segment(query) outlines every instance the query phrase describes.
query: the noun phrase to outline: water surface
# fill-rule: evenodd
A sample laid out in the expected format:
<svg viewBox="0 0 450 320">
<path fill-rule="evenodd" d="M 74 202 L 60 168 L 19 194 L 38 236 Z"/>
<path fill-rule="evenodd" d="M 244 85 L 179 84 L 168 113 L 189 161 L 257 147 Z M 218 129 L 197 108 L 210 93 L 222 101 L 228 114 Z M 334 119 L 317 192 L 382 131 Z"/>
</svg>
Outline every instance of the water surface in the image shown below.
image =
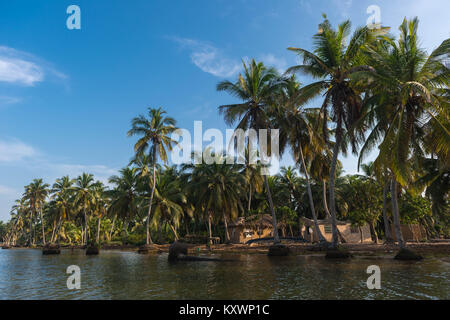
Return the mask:
<svg viewBox="0 0 450 320">
<path fill-rule="evenodd" d="M 153 255 L 140 255 L 134 252 L 118 251 L 102 251 L 99 256 L 85 256 L 82 250 L 63 250 L 60 256 L 43 256 L 40 250 L 24 249 L 0 250 L 0 299 L 450 299 L 450 263 L 441 258 L 431 258 L 418 262 L 402 262 L 393 260 L 392 257 L 356 258 L 346 261 L 329 261 L 320 256 L 297 256 L 270 258 L 264 255 L 255 254 L 231 255 L 215 255 L 215 257 L 237 260 L 233 262 L 181 262 L 173 264 L 167 261 L 167 254 Z M 67 279 L 66 268 L 70 265 L 78 265 L 81 270 L 81 290 L 68 290 L 66 284 Z M 368 276 L 366 270 L 369 265 L 378 265 L 381 269 L 381 290 L 368 290 L 366 283 Z"/>
</svg>

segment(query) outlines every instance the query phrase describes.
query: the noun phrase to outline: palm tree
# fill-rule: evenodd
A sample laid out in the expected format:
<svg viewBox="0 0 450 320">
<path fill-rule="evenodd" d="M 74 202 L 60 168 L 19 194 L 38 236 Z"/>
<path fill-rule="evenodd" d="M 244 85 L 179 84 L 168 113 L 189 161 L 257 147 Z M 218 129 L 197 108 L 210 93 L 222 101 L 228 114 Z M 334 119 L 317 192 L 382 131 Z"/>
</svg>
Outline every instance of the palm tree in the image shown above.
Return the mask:
<svg viewBox="0 0 450 320">
<path fill-rule="evenodd" d="M 107 213 L 110 200 L 107 192 L 107 188 L 102 182 L 98 181 L 93 186 L 94 195 L 93 212 L 97 217 L 97 223 L 96 244 L 100 246 L 101 219 L 105 217 Z"/>
<path fill-rule="evenodd" d="M 42 242 L 44 246 L 46 245 L 45 236 L 45 232 L 44 221 L 42 213 L 45 200 L 49 193 L 49 189 L 48 191 L 49 186 L 48 184 L 44 184 L 42 179 L 34 179 L 32 183 L 25 187 L 25 191 L 24 196 L 27 201 L 28 199 L 33 217 L 37 213 L 39 213 L 41 222 L 42 236 Z"/>
<path fill-rule="evenodd" d="M 115 185 L 115 188 L 110 192 L 111 196 L 111 204 L 109 212 L 120 217 L 123 221 L 124 235 L 125 243 L 127 242 L 128 224 L 135 216 L 138 210 L 138 204 L 140 199 L 138 191 L 139 183 L 139 178 L 140 176 L 137 168 L 126 167 L 119 171 L 120 175 L 119 176 L 115 175 L 109 179 L 109 183 Z"/>
<path fill-rule="evenodd" d="M 387 197 L 389 190 L 390 185 L 389 180 L 391 179 L 386 178 L 384 174 L 381 179 L 381 183 L 376 174 L 373 161 L 368 163 L 361 165 L 361 168 L 366 177 L 375 183 L 383 187 L 383 209 L 382 209 L 386 243 L 393 243 L 394 241 L 392 235 L 391 228 L 387 214 Z M 386 170 L 382 170 L 383 172 L 387 172 Z"/>
<path fill-rule="evenodd" d="M 310 208 L 314 223 L 315 231 L 318 236 L 320 244 L 326 242 L 319 228 L 311 189 L 310 180 L 304 154 L 310 156 L 314 153 L 317 153 L 321 143 L 323 143 L 314 130 L 309 119 L 319 117 L 316 109 L 304 109 L 298 106 L 298 100 L 301 99 L 300 90 L 300 85 L 293 76 L 287 83 L 285 90 L 278 96 L 277 103 L 277 110 L 275 118 L 278 127 L 282 129 L 280 148 L 283 152 L 286 143 L 290 145 L 294 158 L 300 165 L 306 180 L 307 190 Z"/>
<path fill-rule="evenodd" d="M 353 143 L 353 151 L 356 152 L 356 144 L 363 137 L 353 130 L 353 126 L 360 115 L 362 101 L 360 94 L 351 81 L 353 75 L 363 70 L 371 70 L 371 68 L 361 64 L 362 49 L 372 40 L 372 32 L 366 27 L 358 28 L 349 39 L 352 24 L 347 20 L 339 25 L 338 30 L 334 30 L 324 15 L 325 21 L 319 25 L 319 31 L 314 37 L 314 52 L 299 48 L 288 48 L 303 57 L 303 64 L 289 68 L 288 72 L 300 72 L 320 80 L 301 88 L 302 101 L 305 102 L 321 94 L 325 97 L 321 110 L 323 118 L 324 138 L 328 141 L 328 115 L 331 115 L 332 121 L 336 123 L 335 136 L 335 141 L 333 149 L 333 156 L 330 169 L 329 189 L 330 203 L 330 211 L 332 219 L 332 247 L 336 247 L 338 243 L 338 235 L 336 223 L 335 184 L 336 167 L 339 153 L 343 150 L 344 129 L 347 129 L 348 139 Z"/>
<path fill-rule="evenodd" d="M 156 166 L 158 157 L 166 164 L 168 163 L 167 150 L 172 151 L 172 146 L 175 142 L 169 135 L 175 131 L 176 120 L 170 117 L 165 116 L 166 112 L 160 108 L 156 109 L 148 108 L 148 118 L 143 115 L 138 116 L 132 120 L 132 127 L 128 132 L 129 137 L 136 135 L 141 136 L 134 146 L 134 150 L 136 155 L 148 153 L 152 161 L 153 169 L 152 186 L 146 223 L 146 233 L 147 231 L 146 242 L 147 247 L 151 242 L 152 244 L 149 225 L 151 217 L 152 204 L 156 185 Z"/>
<path fill-rule="evenodd" d="M 59 232 L 64 221 L 65 221 L 70 217 L 72 209 L 72 198 L 73 192 L 72 187 L 75 182 L 68 177 L 70 176 L 64 176 L 61 178 L 57 179 L 53 185 L 51 190 L 52 198 L 54 202 L 54 207 L 56 211 L 56 216 L 58 220 L 53 234 L 51 239 L 51 243 L 52 243 L 59 238 Z"/>
<path fill-rule="evenodd" d="M 250 161 L 252 157 L 249 153 L 252 152 L 246 147 L 245 154 L 245 164 L 241 173 L 245 176 L 246 182 L 249 190 L 248 195 L 248 203 L 246 215 L 251 211 L 251 205 L 253 193 L 261 193 L 262 191 L 264 180 L 261 174 L 261 169 L 262 167 L 260 163 L 254 164 Z"/>
<path fill-rule="evenodd" d="M 217 86 L 217 91 L 225 91 L 243 101 L 244 102 L 239 104 L 223 105 L 219 107 L 219 112 L 224 115 L 225 122 L 229 125 L 232 125 L 238 121 L 237 128 L 242 130 L 253 129 L 257 131 L 261 129 L 266 129 L 269 133 L 272 128 L 270 114 L 273 103 L 276 97 L 281 91 L 285 83 L 280 77 L 275 69 L 265 67 L 263 63 L 258 63 L 252 59 L 248 66 L 243 62 L 244 74 L 240 74 L 238 80 L 234 83 L 227 81 L 220 82 Z M 264 180 L 265 185 L 274 227 L 274 243 L 280 243 L 279 238 L 275 213 L 271 194 L 266 174 Z"/>
<path fill-rule="evenodd" d="M 83 173 L 81 176 L 78 176 L 75 182 L 75 186 L 73 187 L 74 195 L 75 193 L 74 200 L 75 206 L 82 212 L 84 220 L 84 239 L 85 245 L 87 245 L 89 236 L 88 225 L 88 215 L 94 206 L 96 197 L 95 192 L 95 185 L 94 178 L 92 174 Z"/>
<path fill-rule="evenodd" d="M 174 177 L 171 171 L 174 168 L 166 168 L 166 170 L 161 174 L 158 182 L 158 186 L 155 191 L 154 213 L 153 218 L 154 224 L 168 224 L 174 235 L 175 240 L 179 239 L 177 231 L 185 212 L 183 208 L 187 201 L 186 195 L 181 188 L 180 180 Z"/>
<path fill-rule="evenodd" d="M 445 40 L 441 45 L 428 56 L 426 52 L 419 47 L 419 41 L 417 36 L 418 18 L 409 21 L 405 18 L 399 29 L 401 35 L 397 41 L 392 37 L 385 37 L 378 45 L 368 49 L 369 62 L 376 71 L 366 75 L 369 81 L 373 104 L 365 114 L 363 120 L 373 127 L 361 151 L 360 159 L 381 140 L 379 157 L 375 160 L 375 166 L 379 168 L 388 168 L 391 174 L 391 194 L 394 223 L 397 240 L 402 248 L 406 246 L 400 229 L 400 219 L 398 209 L 398 187 L 413 186 L 412 181 L 415 175 L 414 171 L 417 167 L 418 159 L 424 158 L 424 146 L 437 152 L 448 154 L 450 147 L 450 125 L 448 111 L 449 104 L 447 95 L 450 72 L 444 61 L 449 56 L 450 48 L 450 39 Z M 431 128 L 435 134 L 431 141 L 424 141 L 427 128 Z"/>
<path fill-rule="evenodd" d="M 241 167 L 238 165 L 218 164 L 220 163 L 206 164 L 203 163 L 195 166 L 185 166 L 185 171 L 188 167 L 191 171 L 191 178 L 189 188 L 191 192 L 197 200 L 196 207 L 197 211 L 201 210 L 207 217 L 210 242 L 212 237 L 211 223 L 214 216 L 219 219 L 222 218 L 224 222 L 226 241 L 230 241 L 230 236 L 228 232 L 228 221 L 237 219 L 239 211 L 244 211 L 239 197 L 244 194 L 245 178 L 241 173 Z"/>
</svg>

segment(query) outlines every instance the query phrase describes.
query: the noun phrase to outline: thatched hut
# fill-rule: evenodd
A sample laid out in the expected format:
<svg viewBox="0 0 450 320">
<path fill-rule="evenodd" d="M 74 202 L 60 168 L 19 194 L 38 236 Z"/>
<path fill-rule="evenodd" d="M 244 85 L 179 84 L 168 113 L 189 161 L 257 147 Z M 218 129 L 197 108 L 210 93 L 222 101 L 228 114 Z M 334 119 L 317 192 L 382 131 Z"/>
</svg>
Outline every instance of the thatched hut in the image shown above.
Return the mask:
<svg viewBox="0 0 450 320">
<path fill-rule="evenodd" d="M 401 224 L 400 227 L 404 241 L 414 241 L 416 242 L 423 241 L 427 240 L 427 236 L 425 228 L 422 225 L 418 224 Z M 396 234 L 394 225 L 391 226 L 392 230 L 392 235 L 395 242 L 396 240 Z"/>
<path fill-rule="evenodd" d="M 262 215 L 255 215 L 247 217 L 241 217 L 236 221 L 232 223 L 228 224 L 228 230 L 230 235 L 230 239 L 232 243 L 245 243 L 251 240 L 260 239 L 269 237 L 273 237 L 273 229 L 272 216 L 268 214 L 264 214 Z M 278 223 L 278 229 L 284 228 L 284 223 Z M 281 229 L 278 233 L 281 234 Z"/>
<path fill-rule="evenodd" d="M 346 242 L 351 243 L 359 243 L 372 242 L 370 228 L 367 223 L 363 227 L 353 226 L 348 222 L 337 220 L 337 228 Z M 308 241 L 313 242 L 317 242 L 319 241 L 317 233 L 315 231 L 314 225 L 314 221 L 310 219 L 303 217 L 302 216 L 301 221 L 303 223 L 301 235 Z M 318 220 L 318 226 L 322 234 L 327 241 L 332 241 L 332 228 L 331 219 L 326 219 L 322 220 Z"/>
</svg>

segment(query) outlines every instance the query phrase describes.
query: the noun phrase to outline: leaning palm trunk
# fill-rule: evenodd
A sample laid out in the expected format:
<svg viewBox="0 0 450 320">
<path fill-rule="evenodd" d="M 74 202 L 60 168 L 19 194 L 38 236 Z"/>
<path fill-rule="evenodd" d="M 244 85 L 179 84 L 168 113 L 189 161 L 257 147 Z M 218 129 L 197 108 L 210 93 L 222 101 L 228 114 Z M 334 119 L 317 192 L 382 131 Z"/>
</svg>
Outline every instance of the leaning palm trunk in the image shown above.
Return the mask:
<svg viewBox="0 0 450 320">
<path fill-rule="evenodd" d="M 101 217 L 98 218 L 97 230 L 97 234 L 96 243 L 99 244 L 100 242 L 100 233 L 101 221 Z"/>
<path fill-rule="evenodd" d="M 323 180 L 323 198 L 324 208 L 326 215 L 328 219 L 331 219 L 331 215 L 329 211 L 327 203 L 326 186 L 326 182 L 327 181 Z M 342 243 L 346 243 L 347 242 L 346 240 L 338 228 L 336 228 L 337 233 L 339 238 Z"/>
<path fill-rule="evenodd" d="M 174 235 L 175 240 L 176 242 L 179 238 L 178 234 L 177 233 L 176 228 L 170 223 L 168 223 L 170 228 L 171 228 L 172 231 Z"/>
<path fill-rule="evenodd" d="M 224 213 L 224 217 L 225 233 L 226 243 L 229 243 L 230 241 L 230 237 L 228 228 L 228 224 L 226 215 Z"/>
<path fill-rule="evenodd" d="M 335 179 L 337 160 L 340 148 L 341 138 L 342 140 L 342 134 L 341 130 L 342 124 L 341 119 L 338 119 L 336 134 L 336 139 L 335 144 L 333 148 L 333 156 L 330 171 L 329 187 L 331 216 L 332 230 L 332 247 L 337 248 L 338 242 L 337 221 L 336 216 L 335 193 Z"/>
<path fill-rule="evenodd" d="M 391 229 L 387 215 L 387 196 L 389 188 L 389 182 L 386 182 L 384 187 L 383 194 L 383 217 L 385 233 L 386 243 L 393 243 L 394 241 L 392 236 Z"/>
<path fill-rule="evenodd" d="M 323 179 L 323 202 L 324 210 L 326 214 L 327 218 L 331 218 L 331 215 L 329 211 L 327 201 L 326 185 L 326 181 L 327 180 Z"/>
<path fill-rule="evenodd" d="M 250 181 L 249 190 L 248 205 L 248 209 L 247 213 L 248 215 L 251 209 L 252 193 L 252 188 L 251 183 Z"/>
<path fill-rule="evenodd" d="M 397 191 L 397 187 L 398 185 L 396 180 L 394 176 L 391 181 L 391 187 L 392 207 L 394 222 L 394 224 L 396 235 L 397 240 L 401 248 L 405 248 L 406 246 L 401 230 L 400 225 L 400 221 L 398 207 Z"/>
<path fill-rule="evenodd" d="M 42 233 L 42 241 L 44 246 L 46 245 L 45 236 L 44 222 L 42 214 L 42 210 L 40 210 L 41 225 Z"/>
<path fill-rule="evenodd" d="M 57 227 L 57 223 L 55 220 L 53 223 L 52 232 L 51 236 L 50 243 L 53 243 L 54 241 L 55 234 Z"/>
<path fill-rule="evenodd" d="M 378 237 L 375 226 L 375 222 L 373 221 L 372 220 L 369 224 L 370 231 L 372 236 L 372 239 L 375 244 L 378 244 Z"/>
<path fill-rule="evenodd" d="M 318 225 L 318 223 L 314 205 L 311 188 L 310 186 L 309 175 L 308 175 L 302 149 L 302 145 L 300 145 L 299 150 L 300 148 L 300 153 L 301 161 L 303 168 L 306 180 L 307 186 L 307 191 L 312 215 L 314 223 L 315 231 L 318 236 L 319 242 L 322 243 L 326 242 L 326 241 L 322 234 Z"/>
<path fill-rule="evenodd" d="M 267 175 L 264 175 L 265 186 L 266 186 L 267 191 L 267 195 L 272 216 L 273 234 L 274 238 L 274 242 L 275 244 L 280 243 L 279 234 L 278 236 L 277 222 L 273 204 L 270 188 L 268 182 Z"/>
<path fill-rule="evenodd" d="M 84 210 L 84 215 L 85 225 L 84 230 L 85 228 L 84 232 L 85 230 L 84 242 L 87 247 L 88 243 L 88 224 L 86 210 Z"/>
<path fill-rule="evenodd" d="M 115 222 L 117 215 L 114 215 L 114 216 L 111 227 L 109 234 L 109 241 L 111 241 L 113 230 L 114 230 Z"/>
<path fill-rule="evenodd" d="M 151 194 L 149 203 L 149 207 L 146 222 L 146 233 L 147 231 L 146 238 L 146 245 L 153 244 L 153 242 L 151 238 L 150 229 L 149 227 L 150 225 L 151 212 L 154 193 L 156 186 L 156 157 L 154 153 L 153 166 L 153 182 Z"/>
</svg>

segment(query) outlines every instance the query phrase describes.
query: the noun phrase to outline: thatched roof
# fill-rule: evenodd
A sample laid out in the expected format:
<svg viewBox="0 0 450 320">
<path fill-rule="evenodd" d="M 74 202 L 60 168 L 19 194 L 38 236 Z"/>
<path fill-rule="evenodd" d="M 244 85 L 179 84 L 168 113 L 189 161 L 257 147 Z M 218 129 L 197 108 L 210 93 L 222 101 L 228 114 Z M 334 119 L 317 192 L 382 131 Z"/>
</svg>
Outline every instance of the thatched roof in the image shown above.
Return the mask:
<svg viewBox="0 0 450 320">
<path fill-rule="evenodd" d="M 303 223 L 306 226 L 310 226 L 308 227 L 314 226 L 314 222 L 312 219 L 304 218 L 306 217 L 301 217 L 300 219 Z M 331 218 L 326 218 L 328 219 L 318 220 L 317 219 L 318 225 L 324 225 L 331 224 Z M 345 225 L 350 224 L 349 222 L 341 221 L 337 220 L 337 225 Z"/>
<path fill-rule="evenodd" d="M 268 214 L 264 214 L 262 215 L 254 215 L 247 217 L 239 217 L 236 221 L 229 224 L 228 226 L 232 228 L 240 226 L 242 226 L 246 228 L 253 228 L 251 229 L 260 228 L 271 228 L 273 227 L 272 220 L 272 216 Z M 284 227 L 284 223 L 279 222 L 278 224 L 278 228 L 283 227 Z"/>
</svg>

